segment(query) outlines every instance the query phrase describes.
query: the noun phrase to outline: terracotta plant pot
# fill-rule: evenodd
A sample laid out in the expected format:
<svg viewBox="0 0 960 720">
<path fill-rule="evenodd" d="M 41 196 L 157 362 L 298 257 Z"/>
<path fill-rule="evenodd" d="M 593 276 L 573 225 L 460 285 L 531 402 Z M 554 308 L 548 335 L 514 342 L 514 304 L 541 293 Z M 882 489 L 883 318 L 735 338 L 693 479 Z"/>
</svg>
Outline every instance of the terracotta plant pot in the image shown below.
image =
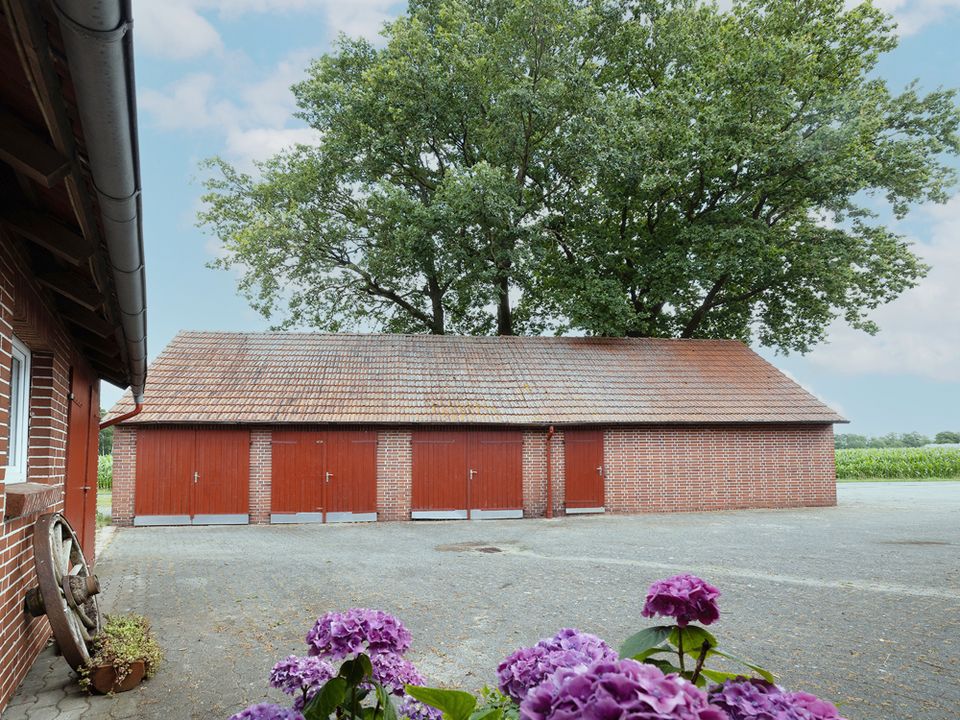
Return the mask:
<svg viewBox="0 0 960 720">
<path fill-rule="evenodd" d="M 124 676 L 122 680 L 118 679 L 117 671 L 113 665 L 101 665 L 92 670 L 90 674 L 90 682 L 95 690 L 103 694 L 123 692 L 129 691 L 138 685 L 144 678 L 146 670 L 144 662 L 136 661 L 131 665 L 129 673 Z"/>
</svg>

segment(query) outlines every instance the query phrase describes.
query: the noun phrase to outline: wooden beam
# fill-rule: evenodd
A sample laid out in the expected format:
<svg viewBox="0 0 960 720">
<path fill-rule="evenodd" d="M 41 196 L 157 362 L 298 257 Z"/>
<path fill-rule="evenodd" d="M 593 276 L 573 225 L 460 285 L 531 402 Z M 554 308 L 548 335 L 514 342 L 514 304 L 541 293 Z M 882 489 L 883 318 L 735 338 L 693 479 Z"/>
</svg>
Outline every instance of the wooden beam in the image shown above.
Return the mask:
<svg viewBox="0 0 960 720">
<path fill-rule="evenodd" d="M 38 211 L 21 207 L 4 209 L 0 219 L 10 230 L 37 244 L 70 263 L 79 266 L 93 255 L 93 245 L 80 234 L 58 222 L 48 215 Z"/>
<path fill-rule="evenodd" d="M 104 339 L 114 336 L 116 330 L 112 324 L 108 322 L 99 315 L 90 311 L 77 307 L 70 307 L 61 312 L 62 317 L 73 324 L 85 329 Z"/>
<path fill-rule="evenodd" d="M 59 183 L 71 169 L 71 163 L 47 142 L 24 125 L 10 113 L 0 111 L 0 160 L 4 161 L 19 173 L 28 177 L 47 189 Z"/>
<path fill-rule="evenodd" d="M 40 283 L 62 296 L 88 310 L 95 311 L 105 302 L 99 291 L 82 278 L 73 273 L 67 272 L 57 272 L 40 275 L 37 279 Z"/>
</svg>

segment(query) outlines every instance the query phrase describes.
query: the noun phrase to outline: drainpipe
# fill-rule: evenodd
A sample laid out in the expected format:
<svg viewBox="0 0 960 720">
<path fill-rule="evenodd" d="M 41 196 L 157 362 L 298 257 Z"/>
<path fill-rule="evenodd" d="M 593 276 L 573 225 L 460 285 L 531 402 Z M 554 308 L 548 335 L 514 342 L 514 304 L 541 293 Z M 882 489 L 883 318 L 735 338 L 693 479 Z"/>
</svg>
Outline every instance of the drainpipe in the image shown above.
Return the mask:
<svg viewBox="0 0 960 720">
<path fill-rule="evenodd" d="M 102 430 L 122 422 L 139 414 L 143 408 L 143 402 L 136 402 L 134 410 L 106 421 L 99 424 L 99 429 Z"/>
<path fill-rule="evenodd" d="M 146 307 L 138 142 L 133 67 L 131 0 L 53 0 L 77 97 L 77 105 L 90 163 L 90 171 L 98 198 L 102 222 L 119 308 L 133 397 L 138 406 L 142 403 L 147 368 L 146 335 Z"/>
<path fill-rule="evenodd" d="M 553 519 L 552 462 L 552 439 L 555 433 L 554 426 L 550 425 L 547 431 L 546 440 L 546 501 L 547 505 L 546 510 L 546 518 Z"/>
</svg>

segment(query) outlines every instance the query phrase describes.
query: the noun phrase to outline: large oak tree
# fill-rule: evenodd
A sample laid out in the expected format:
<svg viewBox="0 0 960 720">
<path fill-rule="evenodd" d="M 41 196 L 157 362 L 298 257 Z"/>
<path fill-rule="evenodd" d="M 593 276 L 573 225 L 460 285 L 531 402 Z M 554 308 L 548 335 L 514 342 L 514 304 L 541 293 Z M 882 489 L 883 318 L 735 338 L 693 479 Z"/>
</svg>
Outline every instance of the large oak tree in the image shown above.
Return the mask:
<svg viewBox="0 0 960 720">
<path fill-rule="evenodd" d="M 754 338 L 767 345 L 803 351 L 819 340 L 835 317 L 872 332 L 869 311 L 917 283 L 925 270 L 904 239 L 878 221 L 871 209 L 886 203 L 898 217 L 919 201 L 944 201 L 953 176 L 943 158 L 958 151 L 958 113 L 951 90 L 922 94 L 914 85 L 895 95 L 876 74 L 876 62 L 896 41 L 889 17 L 866 4 L 846 12 L 842 0 L 745 0 L 728 10 L 683 0 L 421 0 L 385 29 L 383 47 L 345 38 L 310 66 L 307 79 L 294 87 L 300 116 L 320 133 L 317 147 L 299 146 L 259 165 L 253 176 L 215 159 L 201 220 L 224 245 L 218 265 L 242 269 L 240 286 L 259 310 L 281 327 L 504 334 L 572 329 L 598 334 Z"/>
</svg>

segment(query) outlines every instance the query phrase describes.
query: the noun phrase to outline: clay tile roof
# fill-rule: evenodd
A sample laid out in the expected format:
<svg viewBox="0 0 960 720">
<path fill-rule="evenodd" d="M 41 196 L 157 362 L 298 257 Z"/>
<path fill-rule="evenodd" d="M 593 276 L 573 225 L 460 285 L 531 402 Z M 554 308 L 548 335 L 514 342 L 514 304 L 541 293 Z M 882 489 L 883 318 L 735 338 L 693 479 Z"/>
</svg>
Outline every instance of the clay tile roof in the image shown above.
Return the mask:
<svg viewBox="0 0 960 720">
<path fill-rule="evenodd" d="M 570 337 L 466 337 L 415 335 L 184 332 L 175 337 L 149 369 L 144 410 L 131 423 L 256 423 L 487 424 L 746 423 L 750 422 L 823 423 L 844 422 L 842 417 L 738 341 Z M 112 416 L 133 408 L 129 393 L 111 411 Z"/>
</svg>

